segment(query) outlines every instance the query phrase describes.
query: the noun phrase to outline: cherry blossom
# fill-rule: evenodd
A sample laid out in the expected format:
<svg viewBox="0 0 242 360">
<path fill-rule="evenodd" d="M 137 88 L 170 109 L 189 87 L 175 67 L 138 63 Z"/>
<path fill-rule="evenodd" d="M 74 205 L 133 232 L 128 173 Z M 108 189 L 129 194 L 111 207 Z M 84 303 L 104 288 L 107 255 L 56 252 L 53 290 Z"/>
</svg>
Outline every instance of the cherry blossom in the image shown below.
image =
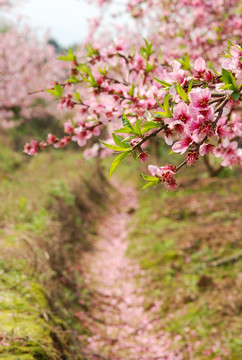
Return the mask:
<svg viewBox="0 0 242 360">
<path fill-rule="evenodd" d="M 196 164 L 200 157 L 210 153 L 221 157 L 221 165 L 230 166 L 242 162 L 237 137 L 241 135 L 239 108 L 241 97 L 241 48 L 237 42 L 240 28 L 237 15 L 238 1 L 179 1 L 131 1 L 127 1 L 127 9 L 135 19 L 135 24 L 152 24 L 147 33 L 147 40 L 142 39 L 142 34 L 138 32 L 132 40 L 124 27 L 120 26 L 116 39 L 111 42 L 109 37 L 93 32 L 88 44 L 79 48 L 75 54 L 69 49 L 61 58 L 69 63 L 68 78 L 64 81 L 56 81 L 48 90 L 59 102 L 59 109 L 68 115 L 68 120 L 64 124 L 64 133 L 69 135 L 47 141 L 48 146 L 60 147 L 65 146 L 69 141 L 73 141 L 83 148 L 85 156 L 105 156 L 102 154 L 119 153 L 111 167 L 113 173 L 119 162 L 132 155 L 142 162 L 150 162 L 149 145 L 156 136 L 158 141 L 164 141 L 174 152 L 185 156 L 179 165 L 174 168 L 176 172 L 186 164 L 190 166 Z M 158 181 L 163 182 L 167 189 L 175 190 L 176 184 L 172 170 L 155 173 L 154 180 L 148 179 L 149 185 L 158 185 Z M 110 5 L 112 0 L 99 2 L 103 9 Z M 218 41 L 215 26 L 219 29 L 220 42 Z M 235 41 L 230 40 L 226 44 L 228 33 Z M 39 144 L 36 149 L 40 151 L 44 146 Z M 226 21 L 221 20 L 226 10 Z M 98 28 L 102 27 L 100 18 Z M 100 135 L 102 143 L 100 147 L 99 140 Z M 161 13 L 164 21 L 160 21 Z M 106 151 L 101 146 L 107 146 Z M 99 146 L 93 147 L 96 142 Z"/>
</svg>

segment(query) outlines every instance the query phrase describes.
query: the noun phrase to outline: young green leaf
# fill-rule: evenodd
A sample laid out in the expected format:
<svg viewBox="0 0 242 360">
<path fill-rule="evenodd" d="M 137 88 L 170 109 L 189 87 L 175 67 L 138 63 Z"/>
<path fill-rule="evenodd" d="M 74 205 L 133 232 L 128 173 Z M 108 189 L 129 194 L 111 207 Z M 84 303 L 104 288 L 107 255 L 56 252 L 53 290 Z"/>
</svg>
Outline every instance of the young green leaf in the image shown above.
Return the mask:
<svg viewBox="0 0 242 360">
<path fill-rule="evenodd" d="M 134 94 L 134 84 L 131 84 L 130 91 L 128 91 L 128 93 L 132 98 Z"/>
<path fill-rule="evenodd" d="M 76 60 L 76 56 L 73 53 L 70 47 L 68 48 L 68 52 L 65 52 L 65 55 L 58 57 L 58 60 L 70 61 L 74 61 Z"/>
<path fill-rule="evenodd" d="M 141 189 L 142 190 L 151 186 L 154 186 L 154 182 L 148 182 L 148 183 L 144 185 Z"/>
<path fill-rule="evenodd" d="M 128 156 L 133 152 L 131 151 L 128 151 L 124 152 L 118 155 L 114 160 L 111 165 L 109 175 L 109 180 L 111 176 L 114 171 L 121 162 Z"/>
<path fill-rule="evenodd" d="M 190 59 L 188 54 L 185 54 L 187 55 L 183 57 L 182 60 L 178 60 L 178 62 L 180 62 L 184 70 L 190 70 Z"/>
<path fill-rule="evenodd" d="M 188 93 L 191 91 L 193 83 L 193 79 L 191 79 L 188 86 Z"/>
<path fill-rule="evenodd" d="M 128 149 L 125 145 L 127 145 L 123 143 L 122 146 L 117 146 L 110 144 L 104 142 L 100 140 L 101 143 L 108 148 L 115 151 L 120 152 L 126 152 L 130 150 L 130 146 Z"/>
<path fill-rule="evenodd" d="M 160 122 L 148 121 L 144 124 L 144 125 L 141 131 L 141 133 L 142 135 L 147 132 L 153 129 L 158 128 L 161 126 Z"/>
<path fill-rule="evenodd" d="M 140 176 L 145 180 L 149 182 L 141 188 L 144 189 L 148 187 L 152 186 L 156 187 L 161 181 L 159 178 L 150 176 L 148 175 L 140 174 Z"/>
<path fill-rule="evenodd" d="M 126 115 L 123 113 L 122 116 L 122 122 L 125 128 L 126 127 L 127 127 L 133 130 L 134 131 L 135 131 L 134 127 L 128 119 Z"/>
<path fill-rule="evenodd" d="M 136 136 L 136 134 L 135 136 L 130 136 L 126 138 L 123 138 L 125 139 L 121 142 L 128 142 L 133 139 L 138 137 Z"/>
<path fill-rule="evenodd" d="M 186 102 L 189 102 L 189 99 L 187 94 L 181 86 L 179 82 L 180 81 L 178 81 L 175 87 L 177 92 L 182 99 Z"/>
<path fill-rule="evenodd" d="M 135 129 L 136 133 L 141 134 L 141 126 L 143 119 L 139 117 L 136 122 Z"/>
<path fill-rule="evenodd" d="M 129 127 L 125 127 L 121 128 L 113 131 L 116 133 L 124 133 L 137 135 L 135 131 L 136 130 L 134 130 Z"/>
<path fill-rule="evenodd" d="M 56 91 L 52 89 L 46 89 L 45 91 L 56 97 L 57 97 Z"/>
<path fill-rule="evenodd" d="M 154 189 L 161 181 L 161 180 L 157 178 L 154 178 L 154 182 L 153 180 L 148 182 L 148 183 L 143 186 L 142 189 L 149 188 L 147 187 L 154 186 Z"/>
<path fill-rule="evenodd" d="M 114 141 L 118 147 L 122 148 L 126 148 L 126 147 L 130 149 L 130 145 L 123 142 L 125 140 L 122 136 L 118 135 L 117 136 L 114 132 L 112 135 Z"/>
<path fill-rule="evenodd" d="M 147 74 L 151 71 L 155 69 L 157 67 L 155 65 L 151 65 L 148 61 L 146 61 L 146 65 L 145 72 Z"/>
<path fill-rule="evenodd" d="M 81 98 L 79 93 L 75 90 L 74 93 L 74 97 L 78 102 L 82 102 Z"/>
<path fill-rule="evenodd" d="M 63 93 L 63 89 L 62 86 L 56 83 L 54 84 L 54 88 L 58 97 L 61 97 Z"/>
<path fill-rule="evenodd" d="M 145 110 L 146 116 L 147 121 L 152 121 L 153 120 L 152 116 L 148 110 L 147 109 Z"/>
<path fill-rule="evenodd" d="M 156 77 L 153 78 L 165 88 L 169 89 L 172 85 L 169 83 Z"/>
<path fill-rule="evenodd" d="M 159 118 L 160 117 L 167 117 L 167 114 L 164 112 L 152 111 L 153 114 L 157 114 Z"/>
<path fill-rule="evenodd" d="M 233 85 L 233 86 L 234 89 L 238 88 L 236 86 L 236 81 L 232 73 L 223 68 L 222 71 L 222 77 L 223 81 L 225 84 L 229 84 Z"/>
<path fill-rule="evenodd" d="M 158 105 L 164 110 L 164 107 L 163 106 L 159 101 L 156 95 L 154 93 L 154 97 Z"/>
<path fill-rule="evenodd" d="M 171 96 L 168 92 L 164 98 L 163 104 L 166 115 L 166 117 L 172 117 L 172 114 L 170 109 L 169 100 L 171 97 Z"/>
<path fill-rule="evenodd" d="M 240 97 L 240 92 L 238 91 L 234 91 L 232 94 L 233 99 L 236 101 L 238 101 Z"/>
<path fill-rule="evenodd" d="M 229 90 L 233 90 L 234 88 L 235 87 L 231 84 L 227 84 L 221 87 L 220 88 L 220 89 Z"/>
<path fill-rule="evenodd" d="M 146 175 L 141 173 L 140 175 L 143 179 L 147 181 L 156 182 L 157 178 L 156 178 L 152 176 Z"/>
</svg>

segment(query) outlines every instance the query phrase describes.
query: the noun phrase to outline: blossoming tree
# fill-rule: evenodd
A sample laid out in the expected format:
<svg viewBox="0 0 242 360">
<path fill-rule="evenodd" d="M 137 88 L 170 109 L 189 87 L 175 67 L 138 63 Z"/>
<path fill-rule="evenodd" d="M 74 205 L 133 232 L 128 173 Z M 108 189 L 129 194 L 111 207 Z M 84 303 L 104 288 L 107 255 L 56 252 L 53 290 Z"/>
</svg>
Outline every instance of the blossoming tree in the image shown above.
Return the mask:
<svg viewBox="0 0 242 360">
<path fill-rule="evenodd" d="M 1 76 L 0 89 L 0 126 L 3 128 L 8 128 L 14 125 L 23 119 L 29 119 L 35 117 L 41 117 L 51 115 L 56 116 L 56 106 L 50 101 L 51 97 L 45 92 L 34 92 L 40 86 L 45 86 L 56 79 L 64 78 L 64 70 L 65 65 L 57 61 L 54 47 L 46 43 L 45 41 L 41 42 L 30 28 L 26 26 L 21 25 L 10 24 L 0 32 L 0 72 Z M 0 11 L 6 10 L 10 11 L 14 2 L 2 0 L 0 3 Z"/>
<path fill-rule="evenodd" d="M 240 106 L 242 86 L 242 49 L 237 37 L 241 31 L 241 23 L 238 17 L 239 1 L 221 0 L 212 1 L 207 0 L 181 1 L 133 0 L 127 3 L 128 9 L 140 24 L 148 26 L 147 40 L 143 40 L 137 32 L 135 43 L 120 30 L 121 37 L 114 42 L 92 36 L 92 45 L 87 45 L 85 53 L 82 47 L 75 56 L 70 49 L 61 59 L 70 63 L 70 77 L 62 83 L 55 82 L 54 86 L 47 90 L 58 100 L 60 109 L 74 109 L 74 116 L 64 124 L 65 137 L 59 138 L 51 134 L 42 142 L 33 141 L 25 146 L 24 152 L 32 156 L 48 146 L 64 147 L 71 141 L 77 142 L 80 147 L 86 146 L 90 138 L 98 139 L 92 148 L 84 151 L 87 156 L 99 154 L 103 156 L 113 152 L 119 153 L 111 165 L 110 176 L 122 160 L 129 156 L 133 156 L 145 162 L 149 154 L 144 147 L 155 138 L 164 139 L 172 151 L 184 156 L 179 166 L 168 164 L 161 166 L 149 165 L 150 175 L 142 175 L 147 184 L 143 187 L 164 183 L 168 190 L 174 190 L 176 186 L 175 174 L 185 165 L 194 165 L 200 157 L 211 153 L 220 158 L 222 166 L 230 166 L 241 163 L 242 155 L 237 142 L 242 132 L 240 117 Z M 112 1 L 100 1 L 101 5 Z"/>
</svg>

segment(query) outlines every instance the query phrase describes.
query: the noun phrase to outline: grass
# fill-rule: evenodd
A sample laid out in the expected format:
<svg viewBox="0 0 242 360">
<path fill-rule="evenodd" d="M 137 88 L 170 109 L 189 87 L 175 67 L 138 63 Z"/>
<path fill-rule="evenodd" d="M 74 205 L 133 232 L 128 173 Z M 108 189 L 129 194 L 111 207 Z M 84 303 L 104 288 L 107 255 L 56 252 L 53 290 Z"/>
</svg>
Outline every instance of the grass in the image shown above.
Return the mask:
<svg viewBox="0 0 242 360">
<path fill-rule="evenodd" d="M 142 269 L 152 278 L 147 287 L 143 289 L 146 300 L 147 309 L 157 300 L 161 302 L 160 313 L 162 328 L 171 333 L 172 337 L 177 337 L 185 359 L 207 360 L 212 359 L 237 360 L 242 358 L 241 319 L 241 260 L 230 262 L 221 266 L 211 266 L 214 261 L 239 253 L 241 249 L 241 224 L 240 219 L 241 187 L 237 176 L 218 179 L 211 179 L 204 177 L 202 172 L 196 175 L 197 181 L 191 179 L 194 169 L 189 175 L 184 171 L 179 180 L 183 185 L 176 193 L 168 193 L 162 188 L 148 189 L 140 193 L 140 206 L 134 217 L 134 222 L 130 236 L 130 243 L 128 251 L 129 256 L 139 261 Z"/>
<path fill-rule="evenodd" d="M 82 250 L 91 247 L 89 237 L 95 230 L 95 224 L 99 214 L 105 210 L 105 201 L 107 197 L 107 186 L 100 171 L 94 162 L 87 163 L 82 161 L 79 153 L 71 151 L 53 151 L 44 153 L 32 159 L 26 158 L 13 152 L 7 147 L 2 147 L 1 152 L 2 161 L 5 165 L 1 167 L 0 206 L 0 249 L 1 253 L 0 270 L 0 359 L 9 360 L 37 360 L 81 359 L 76 334 L 87 331 L 75 316 L 75 310 L 81 306 L 76 301 L 82 297 L 84 306 L 88 304 L 88 292 L 83 287 L 83 281 L 80 270 L 76 270 L 74 264 L 78 265 Z"/>
</svg>

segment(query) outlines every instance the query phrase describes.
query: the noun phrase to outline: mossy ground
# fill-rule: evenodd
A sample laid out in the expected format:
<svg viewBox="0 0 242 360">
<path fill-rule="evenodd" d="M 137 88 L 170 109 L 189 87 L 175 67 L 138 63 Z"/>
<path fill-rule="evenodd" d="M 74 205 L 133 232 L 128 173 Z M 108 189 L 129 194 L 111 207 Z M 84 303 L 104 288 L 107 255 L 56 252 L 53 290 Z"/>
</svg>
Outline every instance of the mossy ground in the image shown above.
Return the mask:
<svg viewBox="0 0 242 360">
<path fill-rule="evenodd" d="M 6 147 L 1 149 L 2 160 L 5 165 L 1 167 L 0 206 L 0 249 L 1 253 L 0 268 L 0 359 L 9 360 L 28 360 L 36 359 L 40 360 L 81 359 L 75 340 L 75 335 L 85 330 L 75 316 L 76 299 L 83 291 L 83 298 L 87 296 L 82 288 L 81 272 L 74 272 L 71 266 L 74 261 L 75 256 L 79 256 L 82 249 L 90 246 L 87 235 L 95 231 L 95 223 L 98 213 L 104 210 L 106 192 L 105 185 L 102 181 L 102 177 L 95 163 L 87 164 L 81 160 L 80 154 L 75 152 L 48 152 L 32 159 L 25 158 Z"/>
<path fill-rule="evenodd" d="M 220 179 L 207 179 L 204 172 L 196 169 L 187 169 L 178 178 L 182 185 L 178 191 L 173 193 L 166 192 L 164 188 L 148 189 L 140 193 L 140 206 L 135 216 L 135 223 L 131 225 L 133 229 L 130 236 L 129 256 L 140 261 L 141 266 L 152 279 L 144 290 L 148 308 L 152 306 L 155 299 L 161 302 L 160 311 L 161 327 L 172 334 L 175 340 L 179 342 L 185 359 L 203 360 L 216 359 L 237 360 L 242 358 L 241 319 L 242 302 L 241 295 L 241 280 L 242 260 L 231 261 L 216 267 L 213 262 L 241 252 L 241 186 L 239 182 L 239 174 Z"/>
</svg>

